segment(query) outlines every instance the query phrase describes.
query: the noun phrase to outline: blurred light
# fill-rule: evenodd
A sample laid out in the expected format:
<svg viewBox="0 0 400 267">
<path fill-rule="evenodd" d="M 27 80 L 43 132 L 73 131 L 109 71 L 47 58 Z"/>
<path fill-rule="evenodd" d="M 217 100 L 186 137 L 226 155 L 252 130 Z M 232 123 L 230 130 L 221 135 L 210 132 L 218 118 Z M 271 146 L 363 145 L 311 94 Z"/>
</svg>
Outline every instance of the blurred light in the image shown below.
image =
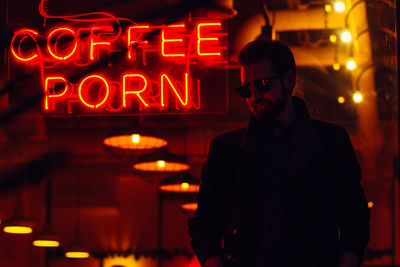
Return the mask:
<svg viewBox="0 0 400 267">
<path fill-rule="evenodd" d="M 160 160 L 158 161 L 157 162 L 157 166 L 160 168 L 164 168 L 166 163 L 164 160 Z"/>
<path fill-rule="evenodd" d="M 339 63 L 334 63 L 332 67 L 333 69 L 333 70 L 337 71 L 341 69 L 339 68 L 341 68 Z"/>
<path fill-rule="evenodd" d="M 189 188 L 189 183 L 185 182 L 183 183 L 181 183 L 181 188 L 184 189 L 184 190 Z"/>
<path fill-rule="evenodd" d="M 372 208 L 374 205 L 375 204 L 371 201 L 369 201 L 368 204 L 368 208 Z"/>
<path fill-rule="evenodd" d="M 343 96 L 339 96 L 338 98 L 338 102 L 341 104 L 345 103 L 345 98 Z"/>
<path fill-rule="evenodd" d="M 353 94 L 353 98 L 354 102 L 358 103 L 362 102 L 363 98 L 362 94 L 360 93 L 362 92 L 357 91 Z"/>
<path fill-rule="evenodd" d="M 330 42 L 335 43 L 336 43 L 337 39 L 337 35 L 335 34 L 331 34 L 329 40 L 330 38 Z"/>
<path fill-rule="evenodd" d="M 140 135 L 138 134 L 133 134 L 132 137 L 132 142 L 135 143 L 139 143 L 140 139 Z"/>
<path fill-rule="evenodd" d="M 60 243 L 58 241 L 54 240 L 34 240 L 33 243 L 34 246 L 41 247 L 59 247 Z"/>
<path fill-rule="evenodd" d="M 352 36 L 349 30 L 344 30 L 341 34 L 341 36 L 340 37 L 343 42 L 347 42 L 346 43 L 351 41 L 352 40 Z"/>
<path fill-rule="evenodd" d="M 333 10 L 333 6 L 330 4 L 326 4 L 325 7 L 325 12 L 328 13 L 332 12 Z"/>
<path fill-rule="evenodd" d="M 65 253 L 65 257 L 70 258 L 87 258 L 91 255 L 87 252 L 81 251 L 70 251 Z"/>
<path fill-rule="evenodd" d="M 357 66 L 356 62 L 352 59 L 351 59 L 347 61 L 346 64 L 346 68 L 349 70 L 354 70 Z"/>
<path fill-rule="evenodd" d="M 188 203 L 184 203 L 181 205 L 181 209 L 183 210 L 190 211 L 195 211 L 197 209 L 198 205 L 196 202 L 192 202 Z"/>
<path fill-rule="evenodd" d="M 345 4 L 343 3 L 345 2 L 340 1 L 336 1 L 334 4 L 334 10 L 337 12 L 343 12 L 346 8 Z"/>
<path fill-rule="evenodd" d="M 28 234 L 32 233 L 32 228 L 27 226 L 5 226 L 3 229 L 3 231 L 7 233 L 18 234 Z"/>
</svg>

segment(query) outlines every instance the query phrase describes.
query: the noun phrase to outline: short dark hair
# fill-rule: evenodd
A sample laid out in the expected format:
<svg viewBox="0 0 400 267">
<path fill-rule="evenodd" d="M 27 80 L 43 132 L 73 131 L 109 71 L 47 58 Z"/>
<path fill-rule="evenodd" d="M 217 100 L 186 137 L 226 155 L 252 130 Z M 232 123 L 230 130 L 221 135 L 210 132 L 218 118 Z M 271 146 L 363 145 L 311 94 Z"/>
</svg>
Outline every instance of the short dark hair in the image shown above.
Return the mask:
<svg viewBox="0 0 400 267">
<path fill-rule="evenodd" d="M 247 66 L 251 64 L 260 62 L 266 60 L 271 62 L 277 74 L 283 75 L 290 71 L 294 71 L 296 74 L 296 67 L 294 57 L 292 52 L 287 45 L 281 42 L 275 40 L 265 39 L 258 39 L 247 44 L 240 52 L 238 56 L 239 63 L 243 66 Z"/>
</svg>

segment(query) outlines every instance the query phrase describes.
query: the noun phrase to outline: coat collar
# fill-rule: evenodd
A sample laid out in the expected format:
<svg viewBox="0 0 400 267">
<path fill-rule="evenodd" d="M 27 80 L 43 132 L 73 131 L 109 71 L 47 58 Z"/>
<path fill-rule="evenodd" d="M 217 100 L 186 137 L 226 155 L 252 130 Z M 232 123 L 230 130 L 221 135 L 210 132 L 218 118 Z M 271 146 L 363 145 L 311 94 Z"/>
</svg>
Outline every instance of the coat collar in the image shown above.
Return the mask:
<svg viewBox="0 0 400 267">
<path fill-rule="evenodd" d="M 290 166 L 289 173 L 292 178 L 296 177 L 304 170 L 314 157 L 315 157 L 323 150 L 324 146 L 315 124 L 310 117 L 308 110 L 304 101 L 297 97 L 293 97 L 293 102 L 295 106 L 296 114 L 296 119 L 293 126 L 293 136 L 289 167 Z M 241 143 L 241 150 L 243 153 L 246 146 L 247 149 L 257 147 L 257 139 L 262 137 L 263 134 L 268 134 L 271 129 L 267 126 L 262 124 L 253 116 L 251 116 L 248 127 L 243 136 Z"/>
</svg>

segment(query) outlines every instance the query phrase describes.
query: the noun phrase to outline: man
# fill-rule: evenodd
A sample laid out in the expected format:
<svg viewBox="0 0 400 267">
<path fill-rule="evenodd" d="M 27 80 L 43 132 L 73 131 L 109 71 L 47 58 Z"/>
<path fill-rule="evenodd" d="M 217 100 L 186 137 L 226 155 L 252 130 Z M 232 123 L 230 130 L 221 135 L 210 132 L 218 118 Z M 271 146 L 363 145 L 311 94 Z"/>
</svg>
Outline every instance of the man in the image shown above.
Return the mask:
<svg viewBox="0 0 400 267">
<path fill-rule="evenodd" d="M 305 104 L 301 99 L 291 96 L 296 82 L 296 69 L 293 55 L 288 47 L 280 42 L 268 40 L 258 40 L 248 44 L 239 55 L 242 84 L 238 91 L 246 100 L 252 113 L 248 128 L 220 135 L 212 141 L 207 160 L 202 173 L 202 182 L 198 198 L 198 208 L 194 217 L 189 222 L 189 232 L 192 238 L 191 244 L 202 266 L 207 267 L 238 266 L 245 267 L 358 267 L 369 239 L 369 213 L 364 194 L 360 184 L 361 172 L 350 141 L 347 132 L 339 126 L 311 119 Z"/>
</svg>

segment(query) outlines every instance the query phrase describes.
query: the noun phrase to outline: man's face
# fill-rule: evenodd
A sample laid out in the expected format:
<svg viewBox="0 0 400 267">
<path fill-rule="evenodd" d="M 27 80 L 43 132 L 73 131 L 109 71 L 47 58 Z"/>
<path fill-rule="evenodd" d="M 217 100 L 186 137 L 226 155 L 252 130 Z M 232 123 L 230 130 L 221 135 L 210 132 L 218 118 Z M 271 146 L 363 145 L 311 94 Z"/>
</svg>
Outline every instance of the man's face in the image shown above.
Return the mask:
<svg viewBox="0 0 400 267">
<path fill-rule="evenodd" d="M 285 85 L 284 77 L 278 76 L 274 70 L 272 64 L 268 61 L 260 61 L 241 68 L 241 74 L 242 84 L 248 83 L 252 85 L 250 88 L 252 96 L 246 99 L 251 111 L 256 118 L 259 119 L 273 120 L 282 113 L 286 105 L 289 92 Z M 261 92 L 253 86 L 255 80 L 260 78 L 269 80 L 270 84 L 270 90 L 266 92 Z"/>
</svg>

